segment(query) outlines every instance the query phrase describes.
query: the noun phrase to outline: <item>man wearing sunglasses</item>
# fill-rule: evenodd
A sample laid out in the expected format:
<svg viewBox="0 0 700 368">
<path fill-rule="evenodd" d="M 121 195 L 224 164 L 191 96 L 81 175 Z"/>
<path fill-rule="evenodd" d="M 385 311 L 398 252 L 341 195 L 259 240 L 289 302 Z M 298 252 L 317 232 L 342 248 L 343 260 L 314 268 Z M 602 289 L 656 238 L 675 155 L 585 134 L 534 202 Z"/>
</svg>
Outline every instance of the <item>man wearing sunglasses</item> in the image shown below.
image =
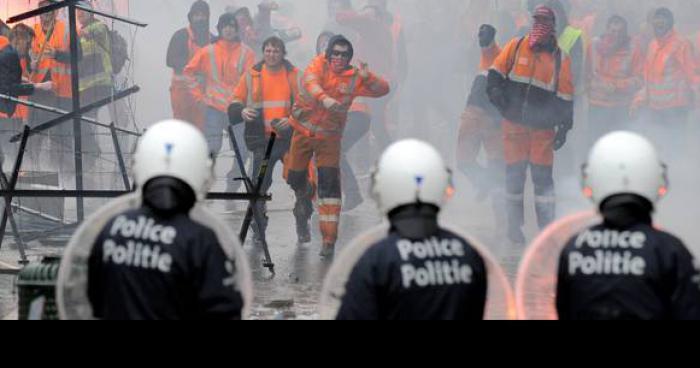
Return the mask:
<svg viewBox="0 0 700 368">
<path fill-rule="evenodd" d="M 323 239 L 322 257 L 332 257 L 337 239 L 342 200 L 339 168 L 341 149 L 341 143 L 349 109 L 356 97 L 380 98 L 391 92 L 388 83 L 380 77 L 370 72 L 366 63 L 362 63 L 357 67 L 351 65 L 354 53 L 352 43 L 342 36 L 335 36 L 329 41 L 326 53 L 315 58 L 305 72 L 301 82 L 300 95 L 293 109 L 289 124 L 295 129 L 287 162 L 288 182 L 294 191 L 297 199 L 294 211 L 297 222 L 297 234 L 301 243 L 310 241 L 308 224 L 313 211 L 312 198 L 312 188 L 308 180 L 308 166 L 313 157 L 318 171 L 318 201 L 320 226 Z"/>
</svg>

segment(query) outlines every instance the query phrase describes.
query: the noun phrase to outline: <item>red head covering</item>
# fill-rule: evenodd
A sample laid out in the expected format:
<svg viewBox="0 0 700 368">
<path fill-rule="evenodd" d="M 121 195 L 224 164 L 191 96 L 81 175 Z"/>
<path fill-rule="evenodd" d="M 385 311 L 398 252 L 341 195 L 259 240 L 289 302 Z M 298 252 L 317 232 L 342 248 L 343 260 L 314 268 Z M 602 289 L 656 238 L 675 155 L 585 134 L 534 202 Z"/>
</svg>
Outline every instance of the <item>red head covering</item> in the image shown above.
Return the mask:
<svg viewBox="0 0 700 368">
<path fill-rule="evenodd" d="M 556 17 L 553 10 L 546 6 L 542 5 L 542 6 L 537 7 L 533 15 L 534 23 L 530 35 L 529 42 L 531 47 L 538 45 L 545 45 L 555 37 L 555 31 Z M 544 22 L 545 17 L 551 19 L 551 22 Z"/>
</svg>

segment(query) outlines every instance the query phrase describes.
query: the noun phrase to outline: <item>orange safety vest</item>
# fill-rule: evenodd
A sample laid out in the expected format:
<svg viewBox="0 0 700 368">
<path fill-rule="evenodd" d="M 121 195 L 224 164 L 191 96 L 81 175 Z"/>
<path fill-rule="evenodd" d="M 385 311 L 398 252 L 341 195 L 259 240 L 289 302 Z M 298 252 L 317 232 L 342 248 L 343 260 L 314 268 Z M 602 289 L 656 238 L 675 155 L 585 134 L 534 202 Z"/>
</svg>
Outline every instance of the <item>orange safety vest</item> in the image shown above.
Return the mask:
<svg viewBox="0 0 700 368">
<path fill-rule="evenodd" d="M 332 113 L 323 106 L 323 100 L 330 97 L 349 109 L 356 97 L 371 97 L 378 98 L 386 95 L 391 91 L 388 82 L 371 73 L 366 81 L 359 77 L 359 69 L 352 67 L 339 74 L 332 72 L 324 55 L 320 55 L 315 58 L 305 72 L 299 88 L 299 97 L 293 109 L 290 123 L 295 130 L 308 137 L 331 139 L 341 139 L 347 119 L 347 113 Z"/>
<path fill-rule="evenodd" d="M 649 47 L 644 73 L 646 88 L 643 96 L 637 98 L 645 100 L 650 108 L 657 110 L 690 106 L 693 102 L 693 87 L 698 84 L 698 77 L 695 73 L 695 62 L 691 43 L 681 37 L 674 31 L 661 40 L 655 39 Z"/>
<path fill-rule="evenodd" d="M 533 86 L 548 92 L 552 92 L 564 101 L 573 101 L 574 89 L 571 76 L 571 58 L 563 52 L 559 52 L 560 75 L 555 77 L 556 61 L 553 54 L 544 52 L 536 53 L 529 47 L 529 35 L 522 40 L 514 39 L 505 47 L 495 60 L 491 69 L 497 71 L 504 77 L 514 82 Z"/>
<path fill-rule="evenodd" d="M 507 106 L 497 106 L 505 119 L 539 129 L 549 129 L 569 119 L 572 112 L 574 89 L 571 67 L 571 59 L 567 54 L 560 50 L 556 52 L 536 52 L 531 49 L 529 43 L 529 36 L 518 39 L 514 39 L 507 44 L 494 62 L 490 70 L 498 74 L 503 79 L 503 92 L 506 96 Z"/>
<path fill-rule="evenodd" d="M 232 43 L 220 40 L 215 43 L 199 50 L 184 70 L 183 74 L 189 78 L 189 83 L 194 87 L 192 93 L 197 101 L 203 101 L 207 105 L 222 112 L 226 112 L 229 106 L 233 102 L 235 89 L 245 71 L 253 67 L 255 54 L 249 47 L 240 42 Z M 205 87 L 198 81 L 198 77 L 202 77 L 205 81 Z"/>
<path fill-rule="evenodd" d="M 70 36 L 69 27 L 62 21 L 56 20 L 48 42 L 46 39 L 47 35 L 43 31 L 41 24 L 34 25 L 35 37 L 32 47 L 32 52 L 40 61 L 30 80 L 35 83 L 43 82 L 48 74 L 51 73 L 51 80 L 53 83 L 53 89 L 57 96 L 69 99 L 72 95 L 71 80 L 71 68 L 70 64 L 64 64 L 57 61 L 38 54 L 44 49 L 44 45 L 47 41 L 49 46 L 58 51 L 68 52 L 70 48 Z"/>
<path fill-rule="evenodd" d="M 590 87 L 588 92 L 591 105 L 605 107 L 622 107 L 629 106 L 633 99 L 636 92 L 642 87 L 643 59 L 640 49 L 630 42 L 629 47 L 621 49 L 610 55 L 603 55 L 599 53 L 597 48 L 601 39 L 596 39 L 591 47 L 589 52 L 591 63 L 591 67 L 589 79 Z"/>
<path fill-rule="evenodd" d="M 263 119 L 265 126 L 265 130 L 268 135 L 273 131 L 271 124 L 274 120 L 288 118 L 290 114 L 298 93 L 298 86 L 299 70 L 288 63 L 280 72 L 285 74 L 285 85 L 275 85 L 270 82 L 270 73 L 265 67 L 262 62 L 249 70 L 239 84 L 236 89 L 233 103 L 238 103 L 252 109 L 263 109 Z"/>
<path fill-rule="evenodd" d="M 194 39 L 194 35 L 191 27 L 187 27 L 188 37 L 188 62 L 191 61 L 194 56 L 197 52 L 203 48 L 196 43 Z M 173 72 L 173 82 L 181 82 L 185 83 L 190 81 L 186 76 L 177 74 L 178 73 Z M 190 88 L 196 88 L 196 85 L 190 85 Z M 208 39 L 210 40 L 210 35 L 208 35 Z"/>
</svg>

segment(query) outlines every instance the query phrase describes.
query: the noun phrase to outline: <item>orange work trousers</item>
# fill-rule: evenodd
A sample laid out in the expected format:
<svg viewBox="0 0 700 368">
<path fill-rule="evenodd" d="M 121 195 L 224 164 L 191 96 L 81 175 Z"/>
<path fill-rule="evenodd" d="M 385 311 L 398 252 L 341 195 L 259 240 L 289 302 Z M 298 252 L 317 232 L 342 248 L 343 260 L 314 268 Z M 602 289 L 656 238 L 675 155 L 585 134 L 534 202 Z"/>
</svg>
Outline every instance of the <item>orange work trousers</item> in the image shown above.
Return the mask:
<svg viewBox="0 0 700 368">
<path fill-rule="evenodd" d="M 290 150 L 287 159 L 288 182 L 294 191 L 297 198 L 297 204 L 295 208 L 295 216 L 300 217 L 297 221 L 306 217 L 310 217 L 309 211 L 303 211 L 304 203 L 308 203 L 312 194 L 308 171 L 309 166 L 313 158 L 317 167 L 317 191 L 320 228 L 324 245 L 334 245 L 338 238 L 338 232 L 342 203 L 341 185 L 339 163 L 340 165 L 341 139 L 313 138 L 307 137 L 296 131 L 293 136 Z"/>
<path fill-rule="evenodd" d="M 499 162 L 503 161 L 503 135 L 499 119 L 490 115 L 482 108 L 475 106 L 468 106 L 463 113 L 461 117 L 461 123 L 458 138 L 458 146 L 457 159 L 461 165 L 471 165 L 476 164 L 481 147 L 483 146 L 489 162 Z"/>
<path fill-rule="evenodd" d="M 171 102 L 173 114 L 173 118 L 179 120 L 191 123 L 202 130 L 204 126 L 205 114 L 205 105 L 196 101 L 192 95 L 187 82 L 183 80 L 174 78 L 171 83 L 170 91 L 171 95 Z"/>
<path fill-rule="evenodd" d="M 556 134 L 554 129 L 536 129 L 520 124 L 504 120 L 502 125 L 503 131 L 504 152 L 506 164 L 510 165 L 524 162 L 528 162 L 534 165 L 545 166 L 552 166 L 554 161 L 554 152 L 553 147 Z"/>
</svg>

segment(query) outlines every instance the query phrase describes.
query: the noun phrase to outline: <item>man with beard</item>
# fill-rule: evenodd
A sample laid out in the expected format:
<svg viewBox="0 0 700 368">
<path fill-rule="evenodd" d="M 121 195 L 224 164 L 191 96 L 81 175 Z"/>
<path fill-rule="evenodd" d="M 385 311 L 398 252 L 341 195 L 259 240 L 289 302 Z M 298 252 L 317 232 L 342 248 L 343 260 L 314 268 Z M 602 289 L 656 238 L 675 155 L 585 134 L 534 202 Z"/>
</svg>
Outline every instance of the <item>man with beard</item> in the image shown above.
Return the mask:
<svg viewBox="0 0 700 368">
<path fill-rule="evenodd" d="M 210 11 L 209 6 L 204 0 L 198 0 L 192 6 L 188 15 L 189 27 L 181 29 L 174 34 L 170 42 L 167 54 L 167 66 L 173 70 L 173 74 L 170 91 L 173 114 L 173 118 L 194 124 L 203 129 L 205 105 L 196 101 L 191 94 L 186 78 L 183 74 L 183 70 L 198 50 L 210 44 L 213 37 L 210 32 Z"/>
<path fill-rule="evenodd" d="M 627 21 L 616 14 L 610 18 L 607 25 L 606 33 L 594 40 L 590 50 L 590 56 L 591 64 L 587 80 L 591 83 L 588 90 L 590 103 L 589 124 L 589 135 L 591 144 L 608 132 L 625 128 L 629 120 L 628 111 L 635 94 L 642 86 L 643 56 L 638 46 L 633 44 L 629 35 Z"/>
</svg>

